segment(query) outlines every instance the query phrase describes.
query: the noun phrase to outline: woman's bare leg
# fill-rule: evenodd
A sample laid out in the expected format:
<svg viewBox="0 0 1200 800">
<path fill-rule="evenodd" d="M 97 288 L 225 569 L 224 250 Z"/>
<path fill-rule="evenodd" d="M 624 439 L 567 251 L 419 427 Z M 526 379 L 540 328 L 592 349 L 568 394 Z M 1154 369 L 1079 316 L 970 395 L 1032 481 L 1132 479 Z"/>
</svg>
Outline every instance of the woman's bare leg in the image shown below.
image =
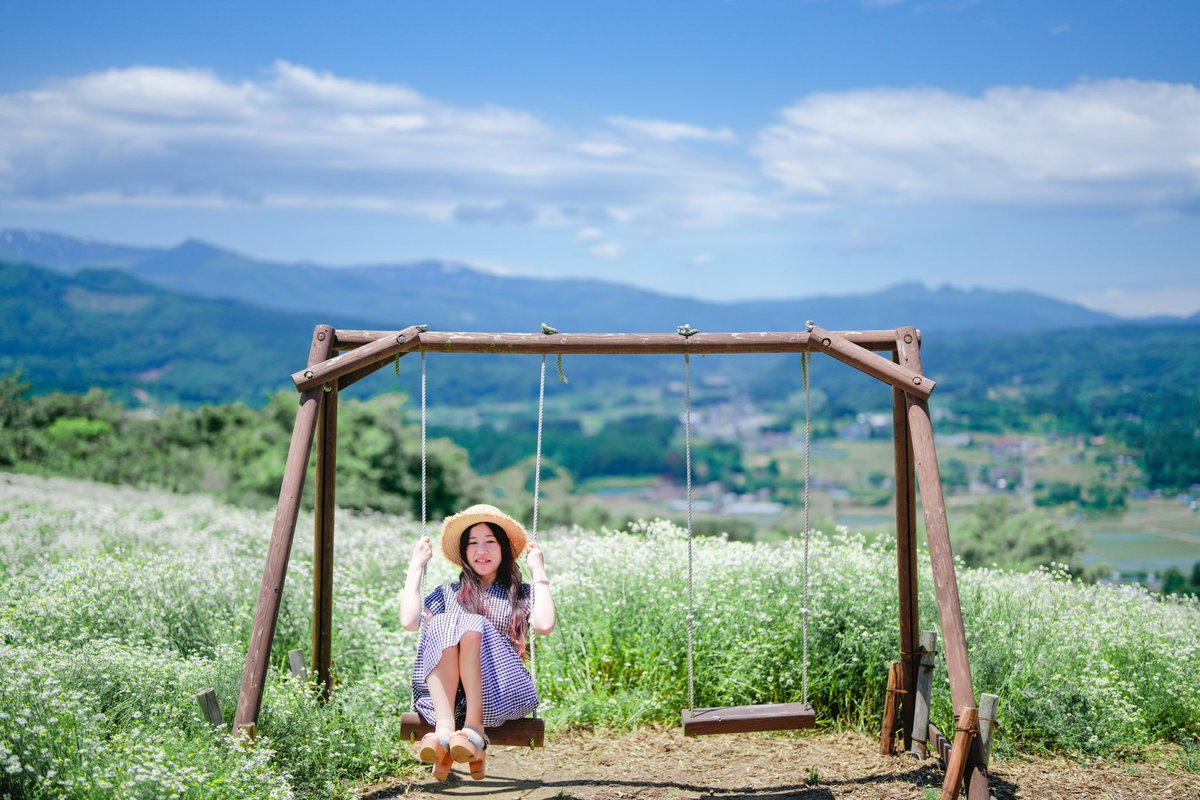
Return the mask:
<svg viewBox="0 0 1200 800">
<path fill-rule="evenodd" d="M 482 718 L 481 637 L 480 632 L 468 631 L 461 636 L 458 651 L 458 677 L 462 684 L 466 699 L 466 713 L 465 724 L 483 729 Z"/>
<path fill-rule="evenodd" d="M 456 645 L 445 649 L 437 666 L 428 675 L 426 681 L 430 691 L 436 717 L 436 732 L 448 735 L 455 731 L 455 723 L 454 702 L 460 680 L 460 648 Z M 478 653 L 479 645 L 476 641 L 476 669 L 478 674 Z"/>
</svg>

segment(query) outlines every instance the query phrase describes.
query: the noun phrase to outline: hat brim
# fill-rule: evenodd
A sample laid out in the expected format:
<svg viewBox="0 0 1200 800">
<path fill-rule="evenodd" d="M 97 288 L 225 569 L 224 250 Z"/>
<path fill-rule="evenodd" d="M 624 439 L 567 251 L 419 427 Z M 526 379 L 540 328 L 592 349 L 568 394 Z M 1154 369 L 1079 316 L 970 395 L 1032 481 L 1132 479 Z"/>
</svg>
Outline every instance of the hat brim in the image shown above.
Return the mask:
<svg viewBox="0 0 1200 800">
<path fill-rule="evenodd" d="M 459 551 L 459 547 L 462 534 L 478 523 L 494 523 L 503 529 L 508 538 L 513 558 L 518 558 L 524 551 L 528 538 L 524 527 L 513 518 L 492 505 L 480 504 L 448 517 L 444 520 L 441 541 L 443 555 L 452 563 L 461 567 L 463 563 Z"/>
</svg>

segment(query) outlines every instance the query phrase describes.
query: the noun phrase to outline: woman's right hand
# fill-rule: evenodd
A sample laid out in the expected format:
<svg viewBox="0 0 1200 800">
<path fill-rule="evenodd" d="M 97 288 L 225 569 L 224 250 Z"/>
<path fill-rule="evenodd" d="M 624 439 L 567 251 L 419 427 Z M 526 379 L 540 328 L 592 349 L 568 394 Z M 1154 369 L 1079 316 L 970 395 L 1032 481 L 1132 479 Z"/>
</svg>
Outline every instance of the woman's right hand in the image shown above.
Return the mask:
<svg viewBox="0 0 1200 800">
<path fill-rule="evenodd" d="M 424 568 L 432 558 L 433 552 L 430 537 L 426 535 L 419 538 L 413 550 L 411 566 L 418 569 Z"/>
</svg>

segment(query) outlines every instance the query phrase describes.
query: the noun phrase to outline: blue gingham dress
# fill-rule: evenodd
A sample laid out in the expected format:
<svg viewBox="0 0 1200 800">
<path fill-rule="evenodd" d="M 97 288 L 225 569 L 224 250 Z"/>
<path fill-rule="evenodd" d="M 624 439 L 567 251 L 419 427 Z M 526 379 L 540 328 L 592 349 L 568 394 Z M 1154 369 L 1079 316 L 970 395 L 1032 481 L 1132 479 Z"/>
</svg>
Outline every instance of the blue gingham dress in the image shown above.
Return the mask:
<svg viewBox="0 0 1200 800">
<path fill-rule="evenodd" d="M 457 601 L 458 584 L 443 584 L 425 598 L 425 607 L 431 616 L 424 623 L 414 669 L 413 684 L 414 708 L 427 723 L 436 725 L 436 717 L 426 678 L 439 663 L 445 649 L 457 645 L 465 631 L 481 632 L 482 718 L 485 727 L 497 726 L 507 720 L 525 717 L 537 708 L 538 696 L 532 679 L 511 641 L 501 631 L 507 629 L 513 615 L 505 589 L 494 583 L 485 590 L 484 601 L 490 618 L 468 612 Z M 460 683 L 455 702 L 455 727 L 460 728 L 465 720 L 466 698 Z M 531 586 L 522 583 L 521 596 L 529 597 Z"/>
</svg>

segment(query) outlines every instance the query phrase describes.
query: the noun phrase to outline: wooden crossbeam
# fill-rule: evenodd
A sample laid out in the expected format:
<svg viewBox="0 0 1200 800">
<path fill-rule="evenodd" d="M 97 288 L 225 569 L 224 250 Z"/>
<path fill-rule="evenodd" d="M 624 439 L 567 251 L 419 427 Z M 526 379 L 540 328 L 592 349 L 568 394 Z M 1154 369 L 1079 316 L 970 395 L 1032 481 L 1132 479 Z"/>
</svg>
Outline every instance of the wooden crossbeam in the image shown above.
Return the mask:
<svg viewBox="0 0 1200 800">
<path fill-rule="evenodd" d="M 721 707 L 683 710 L 682 715 L 683 732 L 685 736 L 803 729 L 815 727 L 815 713 L 810 703 L 783 703 L 779 704 L 764 704 L 734 707 Z"/>
</svg>

